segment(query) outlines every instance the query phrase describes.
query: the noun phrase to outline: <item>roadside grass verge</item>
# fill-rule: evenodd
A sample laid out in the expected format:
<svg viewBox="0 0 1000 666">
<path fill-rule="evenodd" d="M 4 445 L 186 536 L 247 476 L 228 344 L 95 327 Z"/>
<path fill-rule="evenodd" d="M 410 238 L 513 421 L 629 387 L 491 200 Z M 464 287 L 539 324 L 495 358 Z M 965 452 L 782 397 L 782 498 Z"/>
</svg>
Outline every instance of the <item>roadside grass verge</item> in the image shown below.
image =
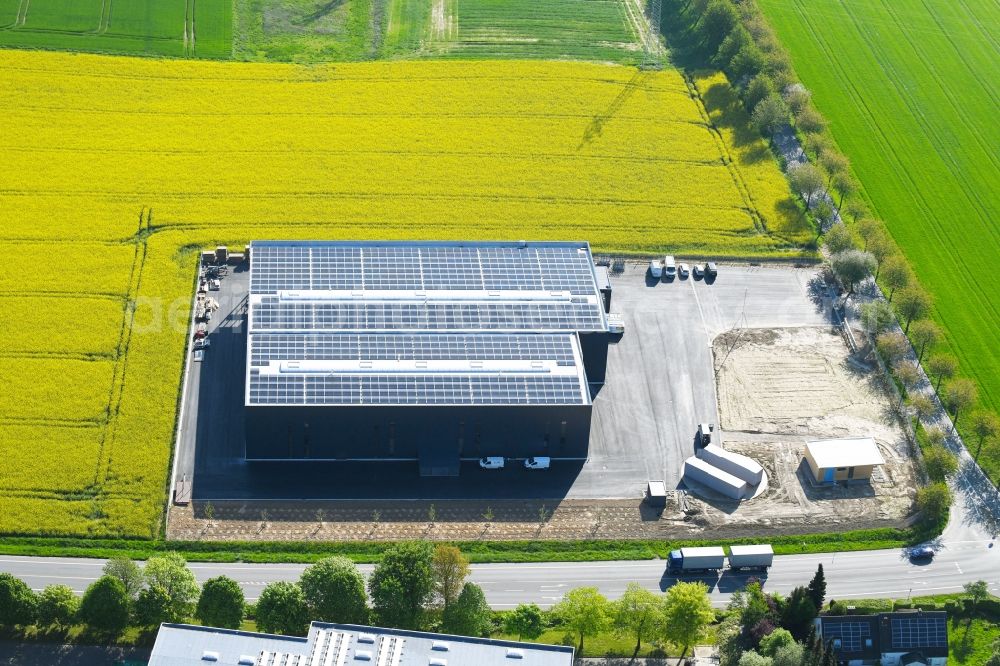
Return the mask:
<svg viewBox="0 0 1000 666">
<path fill-rule="evenodd" d="M 528 541 L 461 541 L 453 543 L 474 563 L 636 560 L 664 559 L 670 550 L 686 546 L 718 546 L 767 542 L 772 544 L 776 554 L 802 554 L 900 548 L 914 540 L 911 531 L 895 528 L 884 528 L 840 533 L 823 533 L 752 539 L 665 541 L 660 540 Z M 111 558 L 119 555 L 141 560 L 158 553 L 175 550 L 191 562 L 309 563 L 333 555 L 344 555 L 358 563 L 378 562 L 384 550 L 395 542 L 218 542 L 21 537 L 7 537 L 0 540 L 0 554 L 29 556 Z"/>
</svg>

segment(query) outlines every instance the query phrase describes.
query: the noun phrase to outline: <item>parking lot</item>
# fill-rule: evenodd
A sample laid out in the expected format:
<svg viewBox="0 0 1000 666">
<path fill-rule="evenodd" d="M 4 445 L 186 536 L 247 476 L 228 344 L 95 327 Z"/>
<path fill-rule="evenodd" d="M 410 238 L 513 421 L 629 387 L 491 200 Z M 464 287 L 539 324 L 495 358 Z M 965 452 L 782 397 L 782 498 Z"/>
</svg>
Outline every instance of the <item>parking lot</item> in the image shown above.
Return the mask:
<svg viewBox="0 0 1000 666">
<path fill-rule="evenodd" d="M 183 408 L 175 479 L 192 480 L 195 500 L 308 499 L 604 499 L 641 497 L 648 479 L 664 479 L 670 489 L 680 482 L 683 460 L 693 453 L 695 427 L 699 421 L 719 422 L 711 341 L 732 328 L 766 328 L 823 325 L 828 321 L 825 304 L 812 295 L 813 269 L 720 265 L 718 277 L 709 282 L 691 277 L 670 282 L 650 279 L 645 264 L 627 264 L 623 273 L 613 276 L 612 311 L 623 314 L 626 331 L 610 348 L 607 381 L 594 398 L 589 459 L 583 465 L 555 464 L 547 471 L 529 471 L 512 464 L 501 470 L 481 470 L 473 463 L 465 463 L 458 478 L 419 478 L 416 463 L 270 463 L 250 466 L 242 461 L 244 429 L 242 417 L 245 375 L 245 299 L 249 273 L 235 270 L 223 279 L 221 291 L 212 293 L 221 307 L 209 325 L 210 346 L 202 362 L 191 362 Z"/>
</svg>

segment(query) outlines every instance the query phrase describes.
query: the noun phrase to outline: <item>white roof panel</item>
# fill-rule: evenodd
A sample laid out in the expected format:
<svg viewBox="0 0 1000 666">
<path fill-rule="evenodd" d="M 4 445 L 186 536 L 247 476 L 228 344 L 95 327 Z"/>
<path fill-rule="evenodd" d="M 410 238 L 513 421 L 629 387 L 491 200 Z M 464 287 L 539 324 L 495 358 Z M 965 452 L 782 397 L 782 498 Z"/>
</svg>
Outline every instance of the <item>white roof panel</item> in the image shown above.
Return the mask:
<svg viewBox="0 0 1000 666">
<path fill-rule="evenodd" d="M 819 440 L 808 442 L 806 446 L 814 462 L 820 469 L 882 465 L 886 462 L 873 438 L 862 438 Z"/>
</svg>

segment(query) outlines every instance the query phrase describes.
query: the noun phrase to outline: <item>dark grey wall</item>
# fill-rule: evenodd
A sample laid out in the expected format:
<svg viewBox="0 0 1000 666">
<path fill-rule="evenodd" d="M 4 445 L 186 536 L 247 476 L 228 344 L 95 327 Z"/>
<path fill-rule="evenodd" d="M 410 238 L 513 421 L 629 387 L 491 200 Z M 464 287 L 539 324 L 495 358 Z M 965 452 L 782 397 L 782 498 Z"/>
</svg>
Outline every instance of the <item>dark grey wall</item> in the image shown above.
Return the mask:
<svg viewBox="0 0 1000 666">
<path fill-rule="evenodd" d="M 609 339 L 609 334 L 605 332 L 595 332 L 591 333 L 580 333 L 579 335 L 586 375 L 588 383 L 604 383 L 606 374 Z"/>
<path fill-rule="evenodd" d="M 246 407 L 246 458 L 251 459 L 300 459 L 417 458 L 426 446 L 441 455 L 470 458 L 486 456 L 523 457 L 546 455 L 557 457 L 585 458 L 587 454 L 592 405 L 562 406 L 440 406 Z"/>
</svg>

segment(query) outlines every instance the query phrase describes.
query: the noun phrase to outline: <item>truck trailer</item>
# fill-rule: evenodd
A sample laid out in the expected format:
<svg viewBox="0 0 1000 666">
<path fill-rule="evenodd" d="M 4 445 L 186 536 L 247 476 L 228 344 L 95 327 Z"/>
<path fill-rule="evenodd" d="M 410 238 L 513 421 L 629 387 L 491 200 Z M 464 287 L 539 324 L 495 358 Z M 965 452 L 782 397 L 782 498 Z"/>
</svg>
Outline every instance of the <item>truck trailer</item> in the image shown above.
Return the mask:
<svg viewBox="0 0 1000 666">
<path fill-rule="evenodd" d="M 773 562 L 774 553 L 771 545 L 747 545 L 745 546 L 730 546 L 729 563 L 730 568 L 734 570 L 754 570 L 765 571 L 770 567 Z"/>
<path fill-rule="evenodd" d="M 672 574 L 699 572 L 713 572 L 725 569 L 726 557 L 725 551 L 720 547 L 689 547 L 669 552 L 668 559 L 668 572 Z"/>
<path fill-rule="evenodd" d="M 725 550 L 721 547 L 689 547 L 671 551 L 668 556 L 668 573 L 674 575 L 686 573 L 712 573 L 720 571 L 728 567 L 734 571 L 749 570 L 766 571 L 773 562 L 774 553 L 771 545 L 749 545 L 745 546 L 730 546 L 728 559 Z"/>
</svg>

